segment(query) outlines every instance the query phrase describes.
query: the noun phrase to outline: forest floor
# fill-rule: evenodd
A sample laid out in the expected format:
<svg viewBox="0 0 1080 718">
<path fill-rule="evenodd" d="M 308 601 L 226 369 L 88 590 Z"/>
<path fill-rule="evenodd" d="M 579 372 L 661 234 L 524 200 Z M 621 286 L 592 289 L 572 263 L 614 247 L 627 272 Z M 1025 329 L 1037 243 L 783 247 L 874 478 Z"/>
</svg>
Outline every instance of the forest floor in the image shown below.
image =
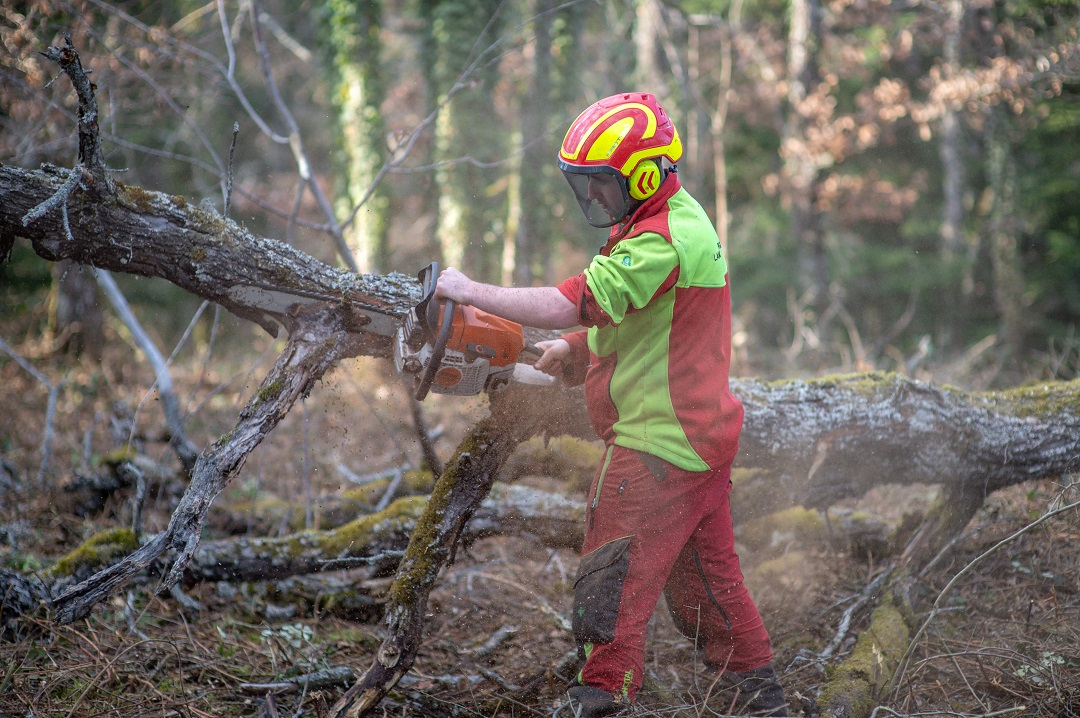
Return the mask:
<svg viewBox="0 0 1080 718">
<path fill-rule="evenodd" d="M 132 585 L 71 626 L 41 620 L 25 623 L 0 643 L 0 716 L 325 716 L 345 686 L 333 685 L 268 694 L 262 685 L 336 666 L 365 671 L 385 631 L 381 618 L 279 604 L 273 583 L 194 585 L 185 590 L 202 608 L 187 607 L 171 595 L 154 596 L 153 584 Z M 1076 513 L 1047 521 L 969 566 L 977 556 L 1059 504 L 1067 481 L 1028 483 L 991 496 L 951 552 L 917 580 L 913 606 L 922 619 L 951 579 L 968 567 L 943 600 L 897 689 L 875 715 L 1080 716 L 1080 526 Z M 58 387 L 48 470 L 41 474 L 48 388 L 15 362 L 0 354 L 0 377 L 6 396 L 0 424 L 0 566 L 45 575 L 56 561 L 99 530 L 131 526 L 133 488 L 121 488 L 90 509 L 85 492 L 67 490 L 77 476 L 108 474 L 110 458 L 136 451 L 153 467 L 143 518 L 146 532 L 162 531 L 182 489 L 175 458 L 161 439 L 161 418 L 149 371 L 115 335 L 101 365 L 72 360 L 31 339 L 19 343 L 5 332 L 8 344 Z M 432 593 L 422 647 L 413 669 L 375 714 L 386 716 L 552 716 L 576 667 L 568 621 L 576 552 L 546 548 L 524 536 L 484 538 L 461 550 Z M 263 442 L 211 509 L 204 540 L 232 535 L 277 535 L 321 523 L 320 500 L 353 485 L 346 474 L 368 475 L 419 460 L 419 450 L 404 394 L 375 360 L 356 360 L 338 368 Z M 854 613 L 849 630 L 840 633 L 845 613 L 892 557 L 870 555 L 827 534 L 776 531 L 754 538 L 743 520 L 752 508 L 734 506 L 744 572 L 773 638 L 777 666 L 795 715 L 814 715 L 816 695 L 831 664 L 847 655 L 870 619 L 867 610 Z M 249 343 L 261 360 L 207 359 L 205 339 L 175 360 L 173 381 L 188 412 L 190 437 L 202 447 L 226 432 L 275 355 L 275 342 L 257 335 Z M 710 684 L 689 641 L 680 636 L 661 607 L 649 627 L 646 686 L 640 700 L 657 715 L 712 716 L 701 701 Z M 436 445 L 444 459 L 484 409 L 484 400 L 434 397 L 424 404 L 430 426 L 442 429 Z M 901 489 L 883 483 L 881 490 L 832 512 L 862 512 L 892 524 L 928 503 L 935 487 Z M 581 477 L 531 475 L 519 478 L 582 500 Z M 362 583 L 377 595 L 389 581 L 352 572 L 334 572 L 337 578 Z M 819 654 L 838 637 L 837 647 L 827 662 Z"/>
</svg>

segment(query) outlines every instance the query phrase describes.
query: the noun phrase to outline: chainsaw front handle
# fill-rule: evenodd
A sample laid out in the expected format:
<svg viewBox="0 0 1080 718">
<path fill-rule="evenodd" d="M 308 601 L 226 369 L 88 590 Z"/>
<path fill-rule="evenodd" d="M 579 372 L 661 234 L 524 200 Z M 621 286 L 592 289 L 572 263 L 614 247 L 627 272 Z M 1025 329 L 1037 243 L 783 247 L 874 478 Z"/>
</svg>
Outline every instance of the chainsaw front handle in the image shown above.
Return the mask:
<svg viewBox="0 0 1080 718">
<path fill-rule="evenodd" d="M 433 300 L 438 281 L 439 270 L 438 263 L 433 261 L 421 270 L 417 275 L 422 287 L 423 296 L 416 308 L 417 318 L 424 323 L 426 334 L 435 336 L 430 356 L 415 391 L 415 397 L 419 402 L 425 398 L 438 371 L 445 353 L 446 346 L 452 332 L 453 316 L 457 306 L 453 300 L 447 299 L 441 302 Z M 440 324 L 436 333 L 435 324 Z"/>
<path fill-rule="evenodd" d="M 446 346 L 452 331 L 453 317 L 457 304 L 452 300 L 448 299 L 440 303 L 442 308 L 442 318 L 438 333 L 433 344 L 431 353 L 415 393 L 416 398 L 419 402 L 425 398 L 436 375 L 441 367 L 441 363 L 445 353 Z"/>
</svg>

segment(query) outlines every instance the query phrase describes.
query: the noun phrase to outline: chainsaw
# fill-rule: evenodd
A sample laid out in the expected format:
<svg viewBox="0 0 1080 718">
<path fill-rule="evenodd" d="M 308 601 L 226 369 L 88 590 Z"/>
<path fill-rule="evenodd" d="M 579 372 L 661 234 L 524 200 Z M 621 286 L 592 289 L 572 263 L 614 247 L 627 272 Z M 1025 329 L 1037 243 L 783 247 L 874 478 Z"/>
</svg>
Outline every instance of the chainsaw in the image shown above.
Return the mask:
<svg viewBox="0 0 1080 718">
<path fill-rule="evenodd" d="M 438 264 L 433 262 L 418 272 L 423 297 L 406 315 L 404 323 L 385 309 L 350 298 L 349 306 L 363 314 L 367 320 L 363 331 L 391 338 L 395 364 L 399 373 L 413 375 L 415 379 L 415 397 L 422 401 L 429 392 L 458 395 L 476 395 L 482 391 L 493 392 L 514 381 L 528 384 L 549 385 L 555 383 L 555 378 L 517 360 L 525 353 L 540 357 L 543 351 L 525 343 L 522 325 L 468 306 L 459 306 L 451 300 L 440 302 L 433 298 L 438 278 Z M 343 296 L 314 290 L 246 283 L 229 287 L 228 295 L 234 301 L 275 314 L 287 314 L 297 306 L 325 301 L 343 302 Z"/>
<path fill-rule="evenodd" d="M 497 391 L 515 380 L 527 383 L 550 383 L 551 378 L 527 364 L 519 364 L 518 360 L 524 353 L 540 357 L 543 351 L 525 342 L 522 325 L 466 305 L 459 305 L 451 300 L 437 301 L 434 297 L 438 279 L 438 263 L 432 262 L 417 274 L 422 288 L 422 298 L 410 311 L 396 333 L 394 344 L 394 361 L 399 373 L 414 375 L 416 381 L 414 393 L 417 400 L 423 400 L 429 392 L 462 396 Z"/>
</svg>

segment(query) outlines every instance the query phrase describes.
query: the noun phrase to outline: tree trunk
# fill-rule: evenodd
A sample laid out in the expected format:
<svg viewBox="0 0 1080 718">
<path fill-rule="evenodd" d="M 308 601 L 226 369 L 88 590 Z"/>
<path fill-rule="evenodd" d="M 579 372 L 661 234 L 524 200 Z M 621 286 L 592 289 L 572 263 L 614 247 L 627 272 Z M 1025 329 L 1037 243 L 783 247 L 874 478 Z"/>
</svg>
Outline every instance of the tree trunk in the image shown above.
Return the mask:
<svg viewBox="0 0 1080 718">
<path fill-rule="evenodd" d="M 549 173 L 550 161 L 548 144 L 537 141 L 543 136 L 551 120 L 552 82 L 552 28 L 557 0 L 537 0 L 533 3 L 534 45 L 534 56 L 528 90 L 522 100 L 520 133 L 521 159 L 516 168 L 518 178 L 515 186 L 517 210 L 508 221 L 508 240 L 513 244 L 513 261 L 504 267 L 503 283 L 529 287 L 541 273 L 537 263 L 541 247 L 550 232 L 548 219 L 551 209 L 535 198 L 545 195 L 541 190 Z"/>
<path fill-rule="evenodd" d="M 987 168 L 993 200 L 990 216 L 989 250 L 993 271 L 995 304 L 998 314 L 1001 339 L 1014 356 L 1020 356 L 1025 348 L 1026 318 L 1024 295 L 1025 285 L 1017 239 L 1019 221 L 1016 215 L 1017 180 L 1006 109 L 999 106 L 990 110 L 987 132 Z"/>
<path fill-rule="evenodd" d="M 57 349 L 66 349 L 76 356 L 85 356 L 96 362 L 100 361 L 104 348 L 104 315 L 93 274 L 90 269 L 69 261 L 56 263 L 53 269 L 53 286 L 50 294 L 49 311 L 50 327 L 58 341 Z"/>
<path fill-rule="evenodd" d="M 449 102 L 440 113 L 436 128 L 437 158 L 441 165 L 437 173 L 440 206 L 438 231 L 444 260 L 448 266 L 467 267 L 475 278 L 485 281 L 498 281 L 502 243 L 494 241 L 500 233 L 491 229 L 505 222 L 504 193 L 490 191 L 498 173 L 485 165 L 503 157 L 504 135 L 491 102 L 492 90 L 498 79 L 497 53 L 493 44 L 500 35 L 500 3 L 494 0 L 457 0 L 440 3 L 434 10 L 433 29 L 437 46 L 439 95 L 449 97 Z"/>
<path fill-rule="evenodd" d="M 635 70 L 635 81 L 661 99 L 668 97 L 670 90 L 666 84 L 671 73 L 662 66 L 659 42 L 662 35 L 661 26 L 663 22 L 660 0 L 636 0 L 635 5 L 634 46 L 637 63 Z"/>
<path fill-rule="evenodd" d="M 944 349 L 960 342 L 959 324 L 962 310 L 974 289 L 972 267 L 965 261 L 963 192 L 964 182 L 964 169 L 960 150 L 961 134 L 959 109 L 947 108 L 942 116 L 942 130 L 939 142 L 939 153 L 942 165 L 943 215 L 941 229 L 941 255 L 947 267 L 954 269 L 961 278 L 959 284 L 942 293 L 939 336 L 939 342 Z M 964 14 L 964 3 L 960 0 L 949 0 L 944 45 L 943 79 L 947 82 L 952 80 L 960 73 L 960 45 Z"/>
<path fill-rule="evenodd" d="M 360 271 L 387 271 L 389 258 L 387 239 L 389 199 L 386 184 L 376 182 L 378 168 L 387 158 L 386 131 L 381 108 L 386 92 L 381 73 L 381 31 L 382 3 L 375 0 L 331 0 L 327 4 L 326 34 L 331 50 L 328 62 L 337 82 L 333 98 L 338 111 L 337 123 L 341 134 L 341 150 L 345 158 L 342 169 L 345 187 L 341 195 L 344 202 L 342 216 L 353 216 L 352 224 L 347 234 Z"/>
<path fill-rule="evenodd" d="M 802 104 L 818 82 L 818 71 L 815 55 L 818 42 L 817 17 L 819 12 L 817 0 L 792 0 L 790 7 L 790 24 L 788 36 L 788 114 L 784 129 L 781 151 L 791 216 L 791 234 L 796 253 L 800 287 L 805 292 L 807 305 L 813 308 L 818 320 L 828 302 L 828 274 L 823 232 L 816 203 L 819 170 L 815 163 L 814 148 L 808 147 L 807 126 L 810 121 Z"/>
</svg>

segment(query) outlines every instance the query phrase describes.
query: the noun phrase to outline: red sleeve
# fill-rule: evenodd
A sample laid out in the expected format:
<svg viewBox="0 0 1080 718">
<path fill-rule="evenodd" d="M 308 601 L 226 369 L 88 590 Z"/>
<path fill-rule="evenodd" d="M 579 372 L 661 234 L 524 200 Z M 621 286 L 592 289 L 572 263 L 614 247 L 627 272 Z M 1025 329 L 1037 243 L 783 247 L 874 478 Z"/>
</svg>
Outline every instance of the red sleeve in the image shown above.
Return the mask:
<svg viewBox="0 0 1080 718">
<path fill-rule="evenodd" d="M 581 330 L 561 335 L 563 339 L 570 345 L 570 357 L 568 362 L 564 364 L 562 377 L 565 384 L 572 386 L 583 383 L 590 363 L 590 353 L 587 341 L 587 330 Z"/>
<path fill-rule="evenodd" d="M 579 320 L 583 326 L 606 326 L 611 324 L 610 318 L 597 302 L 587 284 L 585 275 L 583 273 L 577 276 L 569 278 L 556 287 L 568 299 L 578 307 Z"/>
</svg>

